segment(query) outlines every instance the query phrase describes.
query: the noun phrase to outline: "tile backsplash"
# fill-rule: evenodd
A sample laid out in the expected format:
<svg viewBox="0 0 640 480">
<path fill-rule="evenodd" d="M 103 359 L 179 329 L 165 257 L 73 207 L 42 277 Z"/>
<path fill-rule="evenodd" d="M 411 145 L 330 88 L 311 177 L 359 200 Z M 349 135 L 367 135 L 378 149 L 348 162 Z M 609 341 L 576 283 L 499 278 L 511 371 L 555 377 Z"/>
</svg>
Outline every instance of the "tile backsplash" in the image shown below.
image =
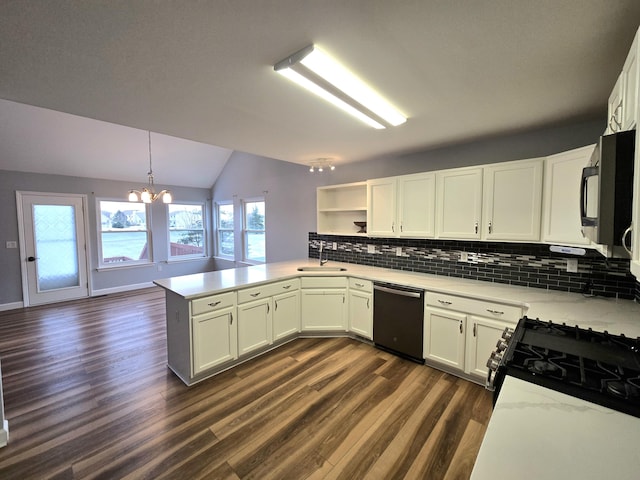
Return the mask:
<svg viewBox="0 0 640 480">
<path fill-rule="evenodd" d="M 320 235 L 311 231 L 308 244 L 310 258 L 318 258 L 320 242 L 324 242 L 324 258 L 336 261 L 433 274 L 515 285 L 619 298 L 640 300 L 640 285 L 629 271 L 629 261 L 620 259 L 606 259 L 596 251 L 588 249 L 586 256 L 576 256 L 553 253 L 546 244 L 505 243 L 447 240 L 371 238 L 356 236 Z M 567 272 L 567 260 L 578 260 L 577 273 Z"/>
</svg>

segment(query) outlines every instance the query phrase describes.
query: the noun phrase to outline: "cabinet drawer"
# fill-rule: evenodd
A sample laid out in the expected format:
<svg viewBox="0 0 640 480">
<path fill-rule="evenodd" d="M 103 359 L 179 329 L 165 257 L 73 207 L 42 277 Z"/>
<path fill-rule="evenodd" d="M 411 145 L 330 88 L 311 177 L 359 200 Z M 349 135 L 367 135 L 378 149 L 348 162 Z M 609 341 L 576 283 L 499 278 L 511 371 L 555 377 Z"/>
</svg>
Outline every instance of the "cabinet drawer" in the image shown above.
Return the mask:
<svg viewBox="0 0 640 480">
<path fill-rule="evenodd" d="M 517 306 L 507 305 L 489 301 L 478 300 L 457 296 L 437 293 L 427 292 L 425 297 L 427 305 L 445 309 L 467 313 L 484 317 L 498 319 L 515 323 L 523 316 L 522 308 Z"/>
<path fill-rule="evenodd" d="M 301 277 L 301 288 L 346 288 L 347 284 L 347 277 Z"/>
<path fill-rule="evenodd" d="M 353 290 L 357 290 L 367 292 L 372 292 L 373 288 L 373 284 L 372 281 L 355 278 L 349 278 L 349 288 Z"/>
<path fill-rule="evenodd" d="M 241 290 L 238 291 L 238 304 L 246 303 L 246 302 L 260 299 L 299 289 L 300 285 L 298 278 L 285 281 L 275 282 Z"/>
<path fill-rule="evenodd" d="M 195 299 L 191 301 L 191 315 L 194 316 L 218 310 L 229 307 L 234 306 L 236 301 L 236 292 L 230 292 L 222 294 Z"/>
</svg>

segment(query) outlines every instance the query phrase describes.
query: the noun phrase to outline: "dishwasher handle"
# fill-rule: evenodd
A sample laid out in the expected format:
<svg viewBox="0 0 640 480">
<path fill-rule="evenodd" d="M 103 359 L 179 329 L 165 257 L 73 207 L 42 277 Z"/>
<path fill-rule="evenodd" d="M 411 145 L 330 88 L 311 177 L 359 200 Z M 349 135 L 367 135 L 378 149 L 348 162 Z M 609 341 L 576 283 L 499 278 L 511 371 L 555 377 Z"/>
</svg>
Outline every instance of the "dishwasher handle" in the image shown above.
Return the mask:
<svg viewBox="0 0 640 480">
<path fill-rule="evenodd" d="M 415 298 L 421 298 L 422 294 L 418 292 L 412 291 L 408 291 L 396 289 L 389 287 L 377 285 L 374 285 L 374 290 L 376 290 L 392 294 L 397 295 L 405 296 Z"/>
</svg>

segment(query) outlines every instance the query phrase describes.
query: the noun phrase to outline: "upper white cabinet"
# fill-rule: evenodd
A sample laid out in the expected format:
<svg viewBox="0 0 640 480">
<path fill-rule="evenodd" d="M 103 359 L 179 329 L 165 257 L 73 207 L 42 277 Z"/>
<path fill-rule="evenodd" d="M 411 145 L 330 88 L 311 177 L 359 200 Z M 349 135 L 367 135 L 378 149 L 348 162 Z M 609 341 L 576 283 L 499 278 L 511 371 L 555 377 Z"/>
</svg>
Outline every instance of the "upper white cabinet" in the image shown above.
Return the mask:
<svg viewBox="0 0 640 480">
<path fill-rule="evenodd" d="M 629 130 L 635 128 L 637 121 L 638 104 L 639 72 L 640 65 L 638 60 L 639 52 L 639 47 L 638 32 L 637 32 L 624 64 L 622 72 L 623 79 L 622 86 L 623 95 L 622 96 L 622 126 L 621 130 Z"/>
<path fill-rule="evenodd" d="M 429 238 L 434 236 L 435 230 L 435 173 L 426 172 L 418 174 L 370 180 L 367 183 L 367 206 L 368 232 L 370 236 L 401 237 L 412 237 Z"/>
<path fill-rule="evenodd" d="M 543 214 L 542 229 L 542 242 L 581 246 L 589 245 L 589 240 L 582 235 L 580 216 L 580 202 L 581 172 L 588 162 L 596 145 L 590 145 L 547 157 L 545 165 Z"/>
<path fill-rule="evenodd" d="M 482 238 L 487 240 L 536 241 L 540 240 L 540 227 L 542 196 L 543 158 L 536 159 L 501 163 L 485 167 L 483 172 L 484 186 L 483 190 L 482 233 Z"/>
<path fill-rule="evenodd" d="M 480 239 L 480 227 L 482 208 L 482 168 L 460 168 L 436 172 L 436 236 L 440 238 L 465 239 Z"/>
<path fill-rule="evenodd" d="M 321 187 L 317 187 L 317 233 L 325 234 L 357 235 L 360 228 L 353 222 L 365 222 L 367 218 L 367 182 L 362 182 Z"/>
<path fill-rule="evenodd" d="M 396 200 L 396 177 L 377 179 L 367 181 L 367 233 L 371 236 L 383 236 L 387 237 L 396 236 L 397 221 L 396 216 L 397 205 Z"/>
</svg>

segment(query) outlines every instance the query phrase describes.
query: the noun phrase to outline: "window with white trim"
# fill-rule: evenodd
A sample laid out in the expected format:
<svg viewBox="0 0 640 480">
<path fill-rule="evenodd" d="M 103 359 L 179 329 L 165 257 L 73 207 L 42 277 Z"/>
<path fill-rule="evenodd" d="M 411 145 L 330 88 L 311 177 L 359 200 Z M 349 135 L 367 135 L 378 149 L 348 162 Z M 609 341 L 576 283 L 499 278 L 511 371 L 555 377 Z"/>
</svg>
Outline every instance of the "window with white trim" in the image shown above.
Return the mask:
<svg viewBox="0 0 640 480">
<path fill-rule="evenodd" d="M 266 259 L 265 236 L 265 203 L 263 198 L 258 199 L 251 199 L 243 200 L 243 260 L 252 263 L 265 263 Z"/>
<path fill-rule="evenodd" d="M 235 253 L 234 238 L 234 206 L 232 201 L 224 201 L 216 204 L 216 244 L 217 256 L 234 260 Z"/>
<path fill-rule="evenodd" d="M 203 257 L 207 255 L 206 243 L 205 212 L 205 204 L 187 204 L 173 203 L 167 205 L 169 232 L 169 259 L 181 259 Z"/>
<path fill-rule="evenodd" d="M 103 267 L 115 267 L 151 263 L 152 259 L 150 244 L 151 234 L 148 223 L 148 210 L 147 205 L 141 202 L 125 202 L 105 200 L 98 200 L 98 233 L 99 265 Z"/>
</svg>

